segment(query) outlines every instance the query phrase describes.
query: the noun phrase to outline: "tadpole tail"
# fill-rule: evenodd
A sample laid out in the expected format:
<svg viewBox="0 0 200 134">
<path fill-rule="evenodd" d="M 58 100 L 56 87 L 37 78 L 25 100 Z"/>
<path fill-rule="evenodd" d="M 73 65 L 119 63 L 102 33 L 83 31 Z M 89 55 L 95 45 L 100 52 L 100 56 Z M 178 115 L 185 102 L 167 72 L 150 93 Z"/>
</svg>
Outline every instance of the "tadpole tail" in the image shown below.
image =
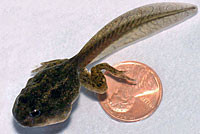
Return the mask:
<svg viewBox="0 0 200 134">
<path fill-rule="evenodd" d="M 197 8 L 195 5 L 184 3 L 156 3 L 154 4 L 146 5 L 132 10 L 118 17 L 109 23 L 105 26 L 91 38 L 76 56 L 76 60 L 78 60 L 80 68 L 83 67 L 117 51 L 127 46 L 131 43 L 135 42 L 151 35 L 161 31 L 183 21 L 197 13 Z"/>
</svg>

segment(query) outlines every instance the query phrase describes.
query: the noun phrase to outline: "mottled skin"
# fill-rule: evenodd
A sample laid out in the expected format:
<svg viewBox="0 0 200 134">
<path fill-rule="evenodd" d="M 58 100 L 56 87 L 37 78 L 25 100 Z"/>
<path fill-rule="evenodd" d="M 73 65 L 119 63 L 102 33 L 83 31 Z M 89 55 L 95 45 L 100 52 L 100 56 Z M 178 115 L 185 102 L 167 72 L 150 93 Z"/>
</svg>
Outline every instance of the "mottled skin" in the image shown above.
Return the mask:
<svg viewBox="0 0 200 134">
<path fill-rule="evenodd" d="M 33 78 L 29 79 L 25 88 L 21 92 L 16 101 L 13 109 L 13 113 L 17 121 L 24 126 L 42 126 L 61 121 L 61 120 L 65 120 L 68 116 L 71 110 L 71 106 L 72 102 L 76 99 L 79 93 L 79 89 L 80 85 L 78 73 L 76 66 L 69 60 L 63 60 L 63 63 L 44 69 L 38 72 Z M 37 116 L 37 112 L 34 118 L 31 114 L 32 112 L 34 115 L 34 110 L 40 111 Z M 38 115 L 45 118 L 41 118 L 37 117 Z"/>
<path fill-rule="evenodd" d="M 106 80 L 101 70 L 107 70 L 113 75 L 120 78 L 133 81 L 132 79 L 124 75 L 124 72 L 115 69 L 105 62 L 92 67 L 91 72 L 88 71 L 85 67 L 89 64 L 94 62 L 128 45 L 127 44 L 152 34 L 164 28 L 181 21 L 187 17 L 196 13 L 198 8 L 193 5 L 181 3 L 160 3 L 158 4 L 153 4 L 144 6 L 130 11 L 120 16 L 109 23 L 94 36 L 90 40 L 81 50 L 79 53 L 70 59 L 60 59 L 42 63 L 41 67 L 34 70 L 36 74 L 33 78 L 29 79 L 25 87 L 16 99 L 13 109 L 13 114 L 15 118 L 21 125 L 30 127 L 35 126 L 44 126 L 61 122 L 67 119 L 71 111 L 73 102 L 75 101 L 79 94 L 80 85 L 85 87 L 94 92 L 102 94 L 106 92 L 107 88 Z"/>
</svg>

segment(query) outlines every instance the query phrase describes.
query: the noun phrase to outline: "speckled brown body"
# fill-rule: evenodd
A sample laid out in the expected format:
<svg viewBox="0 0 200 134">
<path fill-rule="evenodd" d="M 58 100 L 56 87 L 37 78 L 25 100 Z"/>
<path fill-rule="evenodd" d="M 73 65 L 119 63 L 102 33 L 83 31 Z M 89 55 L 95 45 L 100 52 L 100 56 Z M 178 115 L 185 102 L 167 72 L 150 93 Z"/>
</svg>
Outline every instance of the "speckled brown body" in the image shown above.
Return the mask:
<svg viewBox="0 0 200 134">
<path fill-rule="evenodd" d="M 71 111 L 72 105 L 79 94 L 79 89 L 81 85 L 96 93 L 105 93 L 107 89 L 106 79 L 101 71 L 103 70 L 107 70 L 113 75 L 120 78 L 133 81 L 133 80 L 125 75 L 124 72 L 116 70 L 107 63 L 103 63 L 93 66 L 90 73 L 85 67 L 89 64 L 94 62 L 124 47 L 129 43 L 136 41 L 171 25 L 181 21 L 197 12 L 197 7 L 191 4 L 177 3 L 159 3 L 144 6 L 130 11 L 120 16 L 109 23 L 94 36 L 89 41 L 81 50 L 77 55 L 70 59 L 55 60 L 42 63 L 42 66 L 33 71 L 37 73 L 33 78 L 29 79 L 25 88 L 21 92 L 17 98 L 13 107 L 13 114 L 15 118 L 21 125 L 30 127 L 35 126 L 44 126 L 61 122 L 67 119 Z"/>
<path fill-rule="evenodd" d="M 44 123 L 45 122 L 47 123 L 56 122 L 56 119 L 63 120 L 67 118 L 71 110 L 71 105 L 72 103 L 77 97 L 79 93 L 80 84 L 77 69 L 77 65 L 75 65 L 69 60 L 67 60 L 62 63 L 52 67 L 47 68 L 37 73 L 33 78 L 29 79 L 25 88 L 23 89 L 18 97 L 19 98 L 17 103 L 18 107 L 22 107 L 19 109 L 13 109 L 14 116 L 15 116 L 18 121 L 22 120 L 21 124 L 25 126 L 33 126 L 36 124 Z M 30 111 L 36 110 L 40 110 L 40 112 L 46 117 L 44 118 L 35 118 L 35 120 L 30 119 L 33 117 L 27 118 L 27 116 L 30 116 Z M 61 118 L 56 117 L 54 116 L 59 116 L 57 115 L 61 116 Z M 60 109 L 58 110 L 53 110 L 55 109 Z"/>
</svg>

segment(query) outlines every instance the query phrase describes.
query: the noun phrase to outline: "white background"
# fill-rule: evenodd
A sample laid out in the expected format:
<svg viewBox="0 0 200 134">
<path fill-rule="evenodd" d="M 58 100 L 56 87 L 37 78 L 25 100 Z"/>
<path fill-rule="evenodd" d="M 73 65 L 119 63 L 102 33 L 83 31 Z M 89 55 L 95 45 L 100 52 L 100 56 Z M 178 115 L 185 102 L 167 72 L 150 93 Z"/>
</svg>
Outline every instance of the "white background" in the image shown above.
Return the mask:
<svg viewBox="0 0 200 134">
<path fill-rule="evenodd" d="M 146 64 L 154 69 L 160 77 L 163 85 L 163 97 L 160 106 L 152 116 L 142 121 L 131 123 L 126 123 L 115 121 L 108 116 L 99 105 L 96 95 L 82 88 L 79 98 L 73 106 L 73 110 L 69 119 L 63 123 L 41 128 L 24 128 L 18 125 L 13 119 L 11 111 L 15 99 L 30 77 L 30 71 L 36 67 L 41 62 L 58 58 L 69 58 L 76 54 L 93 35 L 107 23 L 118 16 L 134 8 L 151 3 L 160 2 L 165 0 L 96 0 L 56 0 L 52 1 L 48 0 L 1 0 L 0 3 L 0 134 L 53 134 L 57 133 L 64 134 L 151 134 L 200 134 L 200 13 L 190 19 L 165 31 L 130 46 L 118 52 L 103 60 L 102 62 L 107 62 L 112 65 L 125 61 L 132 60 L 141 62 Z M 200 0 L 176 0 L 176 2 L 188 2 L 196 5 L 200 7 Z"/>
</svg>

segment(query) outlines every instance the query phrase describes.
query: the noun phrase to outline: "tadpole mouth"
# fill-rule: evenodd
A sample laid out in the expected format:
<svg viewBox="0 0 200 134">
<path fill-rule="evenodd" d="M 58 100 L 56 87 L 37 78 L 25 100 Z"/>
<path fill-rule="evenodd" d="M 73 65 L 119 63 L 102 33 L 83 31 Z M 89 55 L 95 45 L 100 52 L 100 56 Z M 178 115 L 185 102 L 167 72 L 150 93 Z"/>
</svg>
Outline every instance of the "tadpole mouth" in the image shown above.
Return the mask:
<svg viewBox="0 0 200 134">
<path fill-rule="evenodd" d="M 33 118 L 28 116 L 27 118 L 20 123 L 21 125 L 26 127 L 30 127 L 34 126 L 34 119 Z"/>
<path fill-rule="evenodd" d="M 20 119 L 16 116 L 17 115 L 13 113 L 15 121 L 21 126 L 24 127 L 30 127 L 34 126 L 34 119 L 31 117 L 27 117 L 27 118 L 23 120 L 18 120 Z"/>
</svg>

